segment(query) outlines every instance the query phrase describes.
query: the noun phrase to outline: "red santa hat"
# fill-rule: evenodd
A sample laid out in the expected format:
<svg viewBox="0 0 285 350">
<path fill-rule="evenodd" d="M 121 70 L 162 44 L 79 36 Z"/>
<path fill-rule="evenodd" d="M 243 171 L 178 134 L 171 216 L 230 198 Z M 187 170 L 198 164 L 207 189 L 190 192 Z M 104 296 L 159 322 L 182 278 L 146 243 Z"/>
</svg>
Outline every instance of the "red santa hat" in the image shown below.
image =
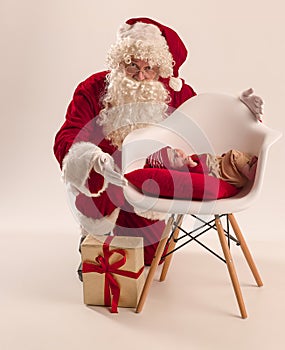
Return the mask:
<svg viewBox="0 0 285 350">
<path fill-rule="evenodd" d="M 112 46 L 108 59 L 110 68 L 115 68 L 121 61 L 129 62 L 132 56 L 139 59 L 147 60 L 151 64 L 160 66 L 160 76 L 164 78 L 169 78 L 169 86 L 176 91 L 180 91 L 183 85 L 182 81 L 179 77 L 179 69 L 186 59 L 187 55 L 187 50 L 184 44 L 176 32 L 170 28 L 159 23 L 151 19 L 150 18 L 139 18 L 134 18 L 127 20 L 125 24 L 119 29 L 117 43 Z"/>
<path fill-rule="evenodd" d="M 170 169 L 171 167 L 169 160 L 168 151 L 169 148 L 171 147 L 167 146 L 152 154 L 146 159 L 146 163 L 145 167 L 150 168 L 163 168 Z"/>
</svg>

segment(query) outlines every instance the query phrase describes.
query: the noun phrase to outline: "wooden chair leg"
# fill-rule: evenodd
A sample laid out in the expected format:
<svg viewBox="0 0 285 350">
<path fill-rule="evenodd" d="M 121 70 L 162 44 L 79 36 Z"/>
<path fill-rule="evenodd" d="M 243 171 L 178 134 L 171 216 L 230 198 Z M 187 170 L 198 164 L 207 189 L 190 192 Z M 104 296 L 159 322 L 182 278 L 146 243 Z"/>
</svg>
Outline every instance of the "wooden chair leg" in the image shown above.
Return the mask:
<svg viewBox="0 0 285 350">
<path fill-rule="evenodd" d="M 225 258 L 227 266 L 233 286 L 234 290 L 237 300 L 242 318 L 247 318 L 247 314 L 245 306 L 243 299 L 241 290 L 240 286 L 236 272 L 233 261 L 224 231 L 219 217 L 217 214 L 215 217 L 215 222 L 217 229 L 220 241 Z"/>
<path fill-rule="evenodd" d="M 154 277 L 156 271 L 163 253 L 165 248 L 165 246 L 173 224 L 174 218 L 172 215 L 168 220 L 167 224 L 162 235 L 161 239 L 159 243 L 156 251 L 155 256 L 150 267 L 145 283 L 141 294 L 139 302 L 137 306 L 136 311 L 137 313 L 141 312 L 141 311 L 143 307 Z"/>
<path fill-rule="evenodd" d="M 245 240 L 243 236 L 236 220 L 233 214 L 228 214 L 228 217 L 235 234 L 240 244 L 242 251 L 251 270 L 256 282 L 259 287 L 263 286 L 263 283 L 260 276 L 256 266 L 249 250 Z"/>
<path fill-rule="evenodd" d="M 179 226 L 181 226 L 183 219 L 184 215 L 179 214 L 177 218 L 177 226 L 178 226 L 174 231 L 172 238 L 168 246 L 167 252 L 170 252 L 175 248 L 176 244 L 176 239 L 178 238 L 180 229 Z M 162 271 L 160 277 L 160 281 L 164 281 L 166 277 L 168 271 L 173 255 L 174 254 L 169 254 L 165 259 L 164 263 L 163 264 Z"/>
</svg>

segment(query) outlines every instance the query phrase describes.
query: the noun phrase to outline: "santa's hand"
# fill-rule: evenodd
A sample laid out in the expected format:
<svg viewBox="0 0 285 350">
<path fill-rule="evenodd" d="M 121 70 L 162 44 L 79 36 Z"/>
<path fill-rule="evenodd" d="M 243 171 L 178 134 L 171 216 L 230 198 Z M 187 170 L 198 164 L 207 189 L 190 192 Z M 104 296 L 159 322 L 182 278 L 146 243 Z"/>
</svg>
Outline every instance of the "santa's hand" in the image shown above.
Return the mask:
<svg viewBox="0 0 285 350">
<path fill-rule="evenodd" d="M 263 107 L 264 102 L 263 102 L 262 98 L 253 94 L 254 90 L 251 88 L 249 88 L 241 93 L 240 97 L 239 97 L 242 102 L 247 106 L 256 118 L 257 120 L 262 121 Z"/>
<path fill-rule="evenodd" d="M 118 186 L 123 187 L 127 185 L 128 183 L 127 179 L 125 179 L 123 175 L 118 172 L 114 170 L 115 166 L 114 163 L 114 159 L 107 153 L 103 153 L 98 157 L 96 159 L 94 165 L 94 170 L 100 174 L 104 177 L 106 181 Z"/>
</svg>

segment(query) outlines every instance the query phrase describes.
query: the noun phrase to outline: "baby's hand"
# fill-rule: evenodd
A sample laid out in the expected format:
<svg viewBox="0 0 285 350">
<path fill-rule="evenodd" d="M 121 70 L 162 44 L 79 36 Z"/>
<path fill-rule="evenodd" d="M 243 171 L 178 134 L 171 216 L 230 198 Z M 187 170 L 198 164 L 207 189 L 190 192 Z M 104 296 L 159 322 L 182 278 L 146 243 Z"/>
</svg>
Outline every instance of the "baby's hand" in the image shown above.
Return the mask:
<svg viewBox="0 0 285 350">
<path fill-rule="evenodd" d="M 192 156 L 188 156 L 185 160 L 185 164 L 189 166 L 190 167 L 194 167 L 198 165 L 198 163 L 194 161 L 191 157 Z"/>
</svg>

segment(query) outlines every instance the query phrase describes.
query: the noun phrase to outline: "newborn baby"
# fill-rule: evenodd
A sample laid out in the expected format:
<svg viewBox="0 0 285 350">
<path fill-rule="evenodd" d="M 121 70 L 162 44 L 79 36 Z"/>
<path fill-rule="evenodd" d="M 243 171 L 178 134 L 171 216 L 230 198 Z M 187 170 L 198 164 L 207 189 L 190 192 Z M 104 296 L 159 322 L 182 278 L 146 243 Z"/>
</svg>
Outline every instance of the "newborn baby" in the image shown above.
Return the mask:
<svg viewBox="0 0 285 350">
<path fill-rule="evenodd" d="M 201 173 L 213 176 L 228 182 L 239 188 L 243 187 L 249 180 L 252 181 L 255 175 L 257 163 L 257 157 L 251 154 L 235 150 L 231 150 L 220 156 L 212 155 L 208 153 L 199 155 L 187 155 L 183 150 L 172 148 L 167 146 L 149 156 L 146 161 L 145 167 L 174 169 L 182 171 Z"/>
</svg>

